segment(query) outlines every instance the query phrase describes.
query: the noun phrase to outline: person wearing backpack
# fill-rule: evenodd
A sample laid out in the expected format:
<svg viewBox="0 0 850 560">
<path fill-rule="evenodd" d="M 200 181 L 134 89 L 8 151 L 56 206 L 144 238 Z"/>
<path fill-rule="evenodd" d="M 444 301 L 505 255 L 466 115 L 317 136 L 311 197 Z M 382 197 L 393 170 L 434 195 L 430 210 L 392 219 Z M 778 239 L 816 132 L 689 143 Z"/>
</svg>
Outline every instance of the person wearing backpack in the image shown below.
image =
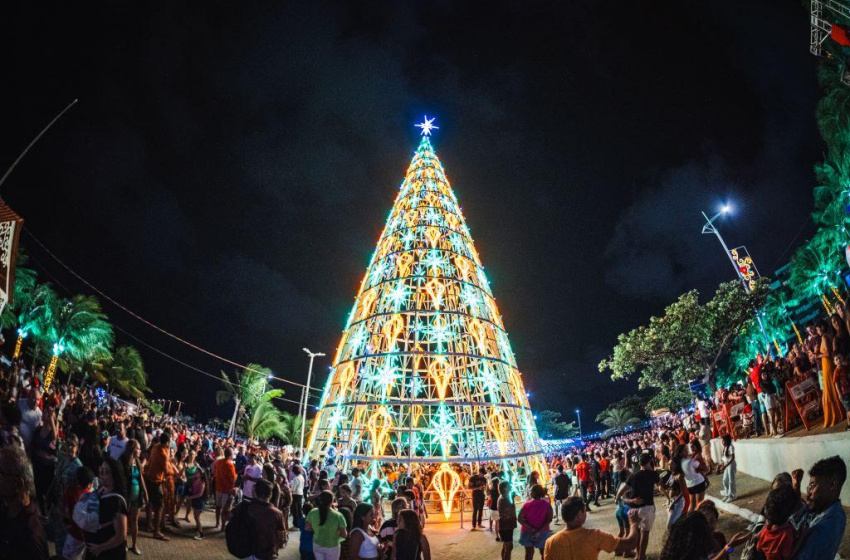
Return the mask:
<svg viewBox="0 0 850 560">
<path fill-rule="evenodd" d="M 254 486 L 254 500 L 242 502 L 234 511 L 230 520 L 225 529 L 226 542 L 229 553 L 239 559 L 262 560 L 271 560 L 277 556 L 278 550 L 284 546 L 283 521 L 283 513 L 278 509 L 270 504 L 272 488 L 270 483 L 264 479 L 260 479 Z"/>
<path fill-rule="evenodd" d="M 97 505 L 98 523 L 95 531 L 88 531 L 84 534 L 87 549 L 86 560 L 126 560 L 126 543 L 128 523 L 127 519 L 128 507 L 125 496 L 127 492 L 123 470 L 119 463 L 107 455 L 103 460 L 98 471 L 99 488 L 95 494 L 97 498 Z M 75 507 L 74 521 L 77 521 L 77 508 Z"/>
</svg>

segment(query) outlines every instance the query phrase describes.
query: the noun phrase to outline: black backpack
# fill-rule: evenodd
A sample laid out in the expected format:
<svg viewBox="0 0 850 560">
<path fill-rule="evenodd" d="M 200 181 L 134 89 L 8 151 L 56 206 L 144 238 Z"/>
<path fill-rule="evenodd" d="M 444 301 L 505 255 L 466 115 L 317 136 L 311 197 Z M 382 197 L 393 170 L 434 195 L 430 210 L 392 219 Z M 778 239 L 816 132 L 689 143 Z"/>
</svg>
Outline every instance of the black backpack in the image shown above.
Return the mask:
<svg viewBox="0 0 850 560">
<path fill-rule="evenodd" d="M 225 531 L 226 543 L 228 551 L 232 556 L 242 559 L 251 556 L 253 552 L 252 528 L 247 509 L 250 503 L 244 502 L 233 510 L 230 520 L 227 525 Z"/>
</svg>

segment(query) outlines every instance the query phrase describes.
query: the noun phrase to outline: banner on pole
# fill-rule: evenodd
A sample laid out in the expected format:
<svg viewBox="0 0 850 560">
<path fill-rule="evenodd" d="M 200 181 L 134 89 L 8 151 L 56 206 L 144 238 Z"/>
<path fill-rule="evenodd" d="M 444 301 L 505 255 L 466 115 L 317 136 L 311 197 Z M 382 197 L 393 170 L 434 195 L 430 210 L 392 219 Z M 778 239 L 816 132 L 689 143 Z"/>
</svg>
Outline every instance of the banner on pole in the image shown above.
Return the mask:
<svg viewBox="0 0 850 560">
<path fill-rule="evenodd" d="M 750 292 L 755 286 L 755 282 L 760 276 L 754 263 L 745 246 L 741 246 L 734 249 L 730 250 L 730 254 L 736 265 L 739 275 L 747 287 Z"/>
</svg>

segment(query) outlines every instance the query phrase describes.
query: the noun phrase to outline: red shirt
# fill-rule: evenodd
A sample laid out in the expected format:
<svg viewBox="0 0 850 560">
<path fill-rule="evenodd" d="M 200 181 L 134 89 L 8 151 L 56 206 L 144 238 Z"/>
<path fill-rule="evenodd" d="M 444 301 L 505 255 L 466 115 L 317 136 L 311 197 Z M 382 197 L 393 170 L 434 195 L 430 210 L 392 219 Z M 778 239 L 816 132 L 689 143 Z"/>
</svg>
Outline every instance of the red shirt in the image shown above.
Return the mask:
<svg viewBox="0 0 850 560">
<path fill-rule="evenodd" d="M 790 521 L 771 530 L 767 524 L 760 533 L 757 547 L 765 556 L 766 560 L 786 560 L 790 559 L 794 547 L 795 533 Z"/>
<path fill-rule="evenodd" d="M 83 541 L 85 537 L 84 533 L 81 528 L 75 524 L 72 517 L 74 508 L 82 495 L 86 493 L 79 485 L 75 484 L 67 490 L 63 499 L 64 505 L 68 514 L 68 518 L 65 520 L 65 524 L 68 528 L 68 533 L 79 541 Z"/>
<path fill-rule="evenodd" d="M 600 468 L 600 472 L 603 473 L 607 473 L 610 465 L 610 461 L 606 458 L 603 458 L 598 461 Z"/>
<path fill-rule="evenodd" d="M 762 392 L 760 388 L 760 373 L 762 366 L 761 364 L 758 364 L 752 368 L 750 375 L 750 378 L 752 382 L 758 393 Z"/>
<path fill-rule="evenodd" d="M 844 397 L 850 394 L 850 377 L 846 366 L 840 366 L 835 369 L 834 374 L 833 374 L 838 391 L 841 397 Z"/>
<path fill-rule="evenodd" d="M 588 463 L 582 461 L 576 465 L 576 476 L 580 482 L 588 482 L 590 478 L 590 467 Z"/>
</svg>

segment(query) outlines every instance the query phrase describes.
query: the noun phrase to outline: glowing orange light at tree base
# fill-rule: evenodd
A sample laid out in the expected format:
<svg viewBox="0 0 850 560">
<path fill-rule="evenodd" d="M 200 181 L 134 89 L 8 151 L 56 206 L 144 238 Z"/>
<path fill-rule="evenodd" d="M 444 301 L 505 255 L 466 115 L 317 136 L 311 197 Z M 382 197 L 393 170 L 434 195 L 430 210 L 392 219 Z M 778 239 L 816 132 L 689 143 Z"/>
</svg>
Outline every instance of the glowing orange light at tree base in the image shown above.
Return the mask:
<svg viewBox="0 0 850 560">
<path fill-rule="evenodd" d="M 16 341 L 16 343 L 13 354 L 12 359 L 18 359 L 20 355 L 23 341 L 23 337 L 19 336 Z"/>
<path fill-rule="evenodd" d="M 440 468 L 433 478 L 432 486 L 440 498 L 443 513 L 446 520 L 450 519 L 452 508 L 452 503 L 454 498 L 458 491 L 463 487 L 459 476 L 454 470 L 450 469 L 448 463 L 442 463 Z"/>
</svg>

